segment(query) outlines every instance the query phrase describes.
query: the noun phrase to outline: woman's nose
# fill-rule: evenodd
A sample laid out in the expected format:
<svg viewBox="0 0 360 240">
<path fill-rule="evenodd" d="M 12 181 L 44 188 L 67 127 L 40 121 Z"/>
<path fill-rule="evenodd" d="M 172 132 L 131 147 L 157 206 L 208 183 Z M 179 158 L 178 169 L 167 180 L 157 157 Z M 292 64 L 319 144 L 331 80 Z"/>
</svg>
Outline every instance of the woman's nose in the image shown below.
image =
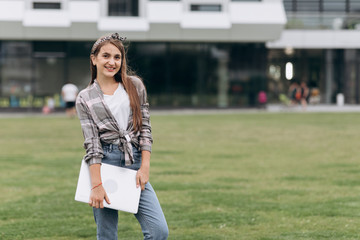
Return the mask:
<svg viewBox="0 0 360 240">
<path fill-rule="evenodd" d="M 110 64 L 114 65 L 115 63 L 115 62 L 114 58 L 110 58 L 109 61 Z"/>
</svg>

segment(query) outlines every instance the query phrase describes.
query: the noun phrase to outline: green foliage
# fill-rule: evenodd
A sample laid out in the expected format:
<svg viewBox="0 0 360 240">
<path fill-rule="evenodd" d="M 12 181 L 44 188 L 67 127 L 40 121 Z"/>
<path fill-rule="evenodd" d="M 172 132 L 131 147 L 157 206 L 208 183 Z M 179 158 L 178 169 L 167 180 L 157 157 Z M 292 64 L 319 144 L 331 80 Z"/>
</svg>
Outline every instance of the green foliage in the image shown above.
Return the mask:
<svg viewBox="0 0 360 240">
<path fill-rule="evenodd" d="M 279 114 L 258 113 L 254 114 L 181 115 L 153 115 L 152 120 L 154 141 L 151 165 L 151 181 L 157 193 L 169 225 L 171 239 L 187 240 L 212 239 L 279 240 L 302 239 L 360 239 L 358 228 L 360 222 L 359 177 L 360 169 L 358 161 L 359 152 L 358 141 L 360 130 L 360 115 L 353 113 L 340 114 L 330 113 L 318 114 L 314 113 L 304 114 L 291 113 Z M 74 197 L 80 163 L 84 153 L 82 135 L 79 122 L 61 117 L 1 118 L 0 143 L 0 239 L 9 240 L 23 239 L 56 240 L 95 239 L 96 228 L 92 215 L 92 210 L 86 204 L 75 202 Z M 141 229 L 135 218 L 128 213 L 119 213 L 119 239 L 142 239 Z"/>
</svg>

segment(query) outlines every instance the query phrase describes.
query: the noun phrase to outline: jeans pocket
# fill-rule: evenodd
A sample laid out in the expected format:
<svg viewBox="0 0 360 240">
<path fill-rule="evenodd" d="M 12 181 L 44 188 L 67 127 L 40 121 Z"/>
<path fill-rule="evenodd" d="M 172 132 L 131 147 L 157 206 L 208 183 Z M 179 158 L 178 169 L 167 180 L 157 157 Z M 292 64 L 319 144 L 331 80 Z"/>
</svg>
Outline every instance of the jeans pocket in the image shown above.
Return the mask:
<svg viewBox="0 0 360 240">
<path fill-rule="evenodd" d="M 103 145 L 102 148 L 104 157 L 102 158 L 104 158 L 108 155 L 109 149 L 109 145 Z"/>
<path fill-rule="evenodd" d="M 102 163 L 104 163 L 118 166 L 122 165 L 121 164 L 122 155 L 121 157 L 122 152 L 120 150 L 119 152 L 118 146 L 110 144 L 111 145 L 107 145 L 103 146 L 104 158 L 103 156 Z"/>
</svg>

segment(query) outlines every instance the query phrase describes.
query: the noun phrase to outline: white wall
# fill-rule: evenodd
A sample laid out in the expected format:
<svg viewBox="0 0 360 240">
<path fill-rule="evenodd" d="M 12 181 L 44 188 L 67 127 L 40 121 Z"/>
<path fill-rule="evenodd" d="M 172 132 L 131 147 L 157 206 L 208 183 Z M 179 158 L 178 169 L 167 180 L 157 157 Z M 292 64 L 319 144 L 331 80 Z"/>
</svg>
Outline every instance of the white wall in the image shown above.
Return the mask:
<svg viewBox="0 0 360 240">
<path fill-rule="evenodd" d="M 77 1 L 61 0 L 64 8 L 60 10 L 35 10 L 24 0 L 0 0 L 0 39 L 34 39 L 93 40 L 97 36 L 116 31 L 129 38 L 136 41 L 207 41 L 250 41 L 263 42 L 279 38 L 286 21 L 282 0 L 264 0 L 260 2 L 233 2 L 229 0 L 207 0 L 214 3 L 218 2 L 223 5 L 223 12 L 190 12 L 186 5 L 196 1 L 202 4 L 205 0 L 187 0 L 172 2 L 140 0 L 140 17 L 105 17 L 107 0 L 93 1 Z"/>
<path fill-rule="evenodd" d="M 287 30 L 282 33 L 280 39 L 267 43 L 267 48 L 288 48 L 288 47 L 300 49 L 355 49 L 360 48 L 360 31 L 356 30 Z"/>
</svg>

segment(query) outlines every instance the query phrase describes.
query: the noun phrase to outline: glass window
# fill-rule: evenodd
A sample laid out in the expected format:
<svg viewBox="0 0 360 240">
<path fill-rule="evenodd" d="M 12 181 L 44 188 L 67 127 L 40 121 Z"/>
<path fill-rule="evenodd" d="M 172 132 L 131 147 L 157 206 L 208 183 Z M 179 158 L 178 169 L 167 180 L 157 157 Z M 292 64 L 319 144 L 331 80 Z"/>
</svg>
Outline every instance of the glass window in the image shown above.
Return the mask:
<svg viewBox="0 0 360 240">
<path fill-rule="evenodd" d="M 66 45 L 64 42 L 52 41 L 45 42 L 43 41 L 37 41 L 33 43 L 33 50 L 35 53 L 50 52 L 60 52 L 64 53 L 66 50 Z"/>
<path fill-rule="evenodd" d="M 297 0 L 296 5 L 296 11 L 301 12 L 316 12 L 320 11 L 320 4 L 319 0 Z"/>
<path fill-rule="evenodd" d="M 68 80 L 72 83 L 76 85 L 80 89 L 85 88 L 89 83 L 91 78 L 90 73 L 90 65 L 89 54 L 93 44 L 93 42 L 68 42 L 67 51 L 67 64 L 64 69 L 67 69 L 67 75 L 65 81 Z"/>
<path fill-rule="evenodd" d="M 146 85 L 149 96 L 149 101 L 152 106 L 216 106 L 217 101 L 217 93 L 216 89 L 217 85 L 217 61 L 210 56 L 210 44 L 174 43 L 132 43 L 129 49 L 128 56 L 128 64 L 138 75 L 142 77 Z"/>
<path fill-rule="evenodd" d="M 2 42 L 2 50 L 0 56 L 0 81 L 1 85 L 0 100 L 0 107 L 19 107 L 21 102 L 20 99 L 32 93 L 32 65 L 33 63 L 31 57 L 31 42 L 19 42 L 13 41 L 11 42 Z"/>
<path fill-rule="evenodd" d="M 65 60 L 63 57 L 48 55 L 49 56 L 38 57 L 34 59 L 35 75 L 36 84 L 35 87 L 35 94 L 40 97 L 44 97 L 49 95 L 53 95 L 55 93 L 59 93 L 64 82 L 65 76 Z"/>
<path fill-rule="evenodd" d="M 293 1 L 294 0 L 284 0 L 284 5 L 285 9 L 288 13 L 289 10 L 290 12 L 295 11 L 295 5 Z"/>
<path fill-rule="evenodd" d="M 360 0 L 283 0 L 284 6 L 286 11 L 303 12 L 340 12 L 359 11 L 360 9 Z"/>
<path fill-rule="evenodd" d="M 248 106 L 256 104 L 256 97 L 259 91 L 267 89 L 266 80 L 267 69 L 266 61 L 267 51 L 264 44 L 224 43 L 187 43 L 165 42 L 133 42 L 128 49 L 127 59 L 129 67 L 144 80 L 149 96 L 149 101 L 152 106 L 177 107 L 215 107 L 222 103 L 224 95 L 229 106 Z M 85 88 L 90 81 L 89 58 L 89 52 L 93 42 L 80 42 L 38 41 L 31 42 L 11 41 L 0 41 L 0 107 L 42 107 L 50 96 L 55 100 L 56 106 L 61 106 L 60 91 L 64 83 L 69 80 L 81 89 Z M 274 63 L 271 72 L 274 78 L 284 78 L 279 73 L 281 64 Z"/>
<path fill-rule="evenodd" d="M 61 9 L 61 3 L 59 2 L 33 2 L 33 9 Z"/>
<path fill-rule="evenodd" d="M 221 44 L 201 43 L 132 43 L 128 52 L 128 64 L 138 75 L 142 77 L 146 85 L 149 96 L 149 101 L 152 106 L 198 106 L 210 106 L 214 107 L 219 106 L 219 85 L 225 86 L 225 93 L 228 99 L 228 106 L 247 106 L 256 104 L 256 98 L 258 91 L 266 89 L 266 49 L 264 44 L 253 44 L 225 43 Z M 223 76 L 226 71 L 224 82 L 219 80 L 219 75 Z M 227 55 L 229 59 L 223 59 L 222 55 Z"/>
<path fill-rule="evenodd" d="M 63 83 L 64 83 L 66 71 L 65 66 L 65 62 L 66 52 L 67 46 L 65 42 L 48 41 L 46 42 L 40 41 L 36 41 L 33 44 L 34 69 L 35 73 L 34 72 L 35 86 L 34 93 L 39 96 L 44 96 L 53 94 L 59 92 Z"/>
<path fill-rule="evenodd" d="M 200 4 L 202 5 L 198 4 L 191 4 L 190 9 L 192 11 L 204 11 L 208 12 L 210 11 L 215 12 L 213 11 L 217 12 L 221 12 L 221 8 L 222 9 L 220 4 Z"/>
<path fill-rule="evenodd" d="M 345 12 L 346 10 L 346 0 L 323 0 L 323 11 L 328 12 L 328 11 L 335 12 Z"/>
<path fill-rule="evenodd" d="M 351 12 L 355 12 L 359 13 L 360 11 L 360 0 L 349 0 L 349 11 Z"/>
<path fill-rule="evenodd" d="M 108 0 L 108 16 L 138 16 L 139 14 L 139 5 L 138 0 Z"/>
</svg>

